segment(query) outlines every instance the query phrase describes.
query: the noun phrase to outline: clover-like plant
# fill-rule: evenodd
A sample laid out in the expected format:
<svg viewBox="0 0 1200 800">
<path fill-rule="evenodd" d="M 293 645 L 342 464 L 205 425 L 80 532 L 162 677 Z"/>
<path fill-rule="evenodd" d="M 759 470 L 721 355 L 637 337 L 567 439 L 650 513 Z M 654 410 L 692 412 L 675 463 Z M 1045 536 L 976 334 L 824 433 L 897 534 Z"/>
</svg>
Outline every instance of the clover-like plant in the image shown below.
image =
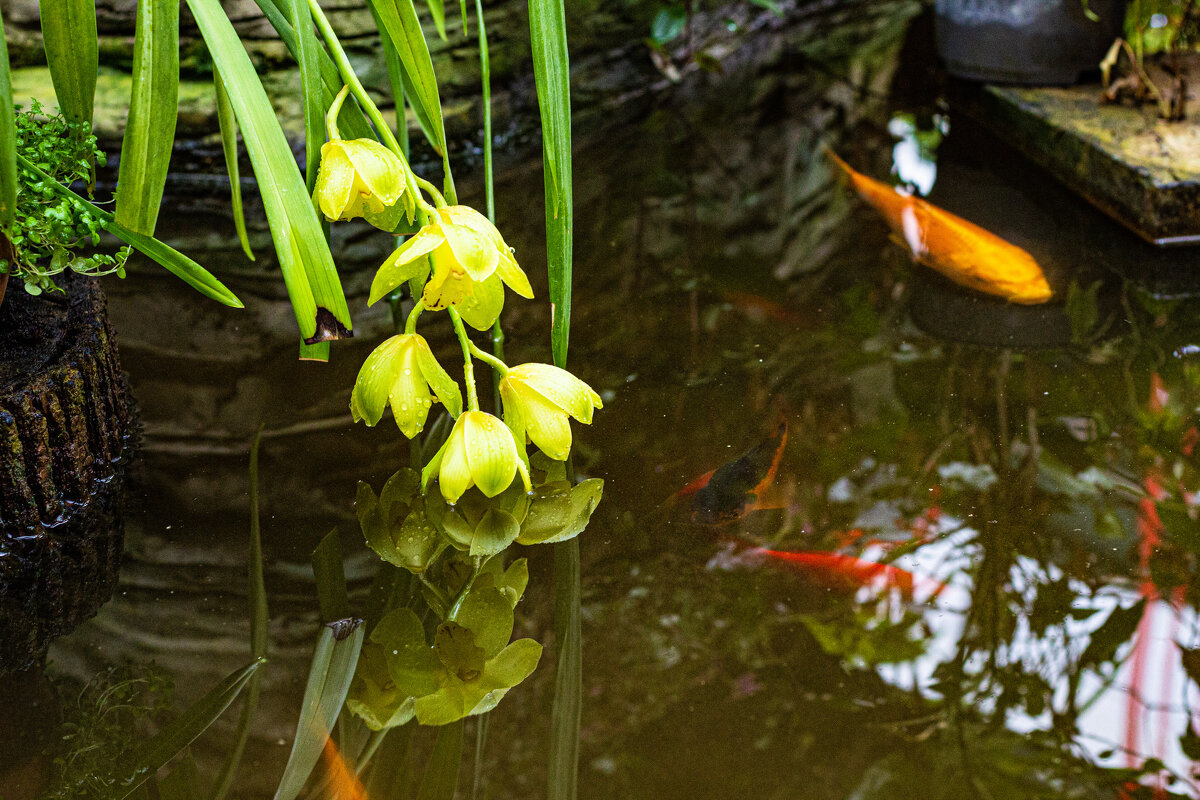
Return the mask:
<svg viewBox="0 0 1200 800">
<path fill-rule="evenodd" d="M 44 177 L 24 168 L 17 170 L 19 178 L 15 219 L 11 236 L 12 252 L 0 271 L 21 279 L 28 294 L 38 295 L 46 291 L 61 291 L 53 277 L 68 269 L 87 275 L 122 274 L 131 248 L 125 246 L 113 254 L 93 252 L 104 223 L 101 219 L 51 186 Z M 105 157 L 88 123 L 69 121 L 61 114 L 48 115 L 38 101 L 34 100 L 28 110 L 16 109 L 16 152 L 58 184 L 67 185 L 77 181 L 90 181 L 95 169 L 105 164 Z M 90 252 L 80 252 L 86 246 Z"/>
</svg>

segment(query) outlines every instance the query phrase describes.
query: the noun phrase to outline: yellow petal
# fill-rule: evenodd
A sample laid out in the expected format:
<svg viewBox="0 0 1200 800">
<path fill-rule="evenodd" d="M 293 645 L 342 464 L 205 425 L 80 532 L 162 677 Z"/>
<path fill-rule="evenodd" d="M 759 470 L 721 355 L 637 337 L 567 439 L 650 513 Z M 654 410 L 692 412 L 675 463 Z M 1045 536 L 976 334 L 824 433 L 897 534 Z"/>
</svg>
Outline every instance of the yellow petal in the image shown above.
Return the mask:
<svg viewBox="0 0 1200 800">
<path fill-rule="evenodd" d="M 472 293 L 455 305 L 463 320 L 476 329 L 482 331 L 490 329 L 502 312 L 504 303 L 504 294 L 503 285 L 499 276 L 494 274 L 485 280 L 474 284 Z"/>
<path fill-rule="evenodd" d="M 451 503 L 456 503 L 462 495 L 473 484 L 470 466 L 467 457 L 467 446 L 464 433 L 466 420 L 470 414 L 479 412 L 467 412 L 459 416 L 442 452 L 439 473 L 439 487 L 444 498 Z"/>
<path fill-rule="evenodd" d="M 591 387 L 568 371 L 551 365 L 538 363 L 527 363 L 512 368 L 509 373 L 509 378 L 527 387 L 583 423 L 590 424 L 594 408 L 602 408 L 601 398 Z"/>
<path fill-rule="evenodd" d="M 405 190 L 406 183 L 404 166 L 397 156 L 380 143 L 369 139 L 357 139 L 342 142 L 344 152 L 352 165 L 355 173 L 361 183 L 361 187 L 378 202 L 378 209 L 395 204 Z"/>
<path fill-rule="evenodd" d="M 438 210 L 441 227 L 455 259 L 460 268 L 476 281 L 481 281 L 491 275 L 496 269 L 499 259 L 499 252 L 488 235 L 478 231 L 472 226 L 455 222 L 455 218 L 462 218 L 461 207 L 457 206 Z"/>
<path fill-rule="evenodd" d="M 532 288 L 526 275 L 509 252 L 505 250 L 500 255 L 496 271 L 505 284 L 517 294 L 531 300 L 534 296 Z"/>
<path fill-rule="evenodd" d="M 354 171 L 352 163 L 342 148 L 342 141 L 326 142 L 321 149 L 321 157 L 315 192 L 322 212 L 329 220 L 338 220 L 350 202 L 354 178 Z"/>
<path fill-rule="evenodd" d="M 365 421 L 367 425 L 374 426 L 380 420 L 399 367 L 397 357 L 403 345 L 403 336 L 393 336 L 385 341 L 370 354 L 359 371 L 351 396 L 350 408 L 355 421 Z"/>
<path fill-rule="evenodd" d="M 471 478 L 485 496 L 493 497 L 510 486 L 516 473 L 518 461 L 515 444 L 511 431 L 497 418 L 489 413 L 477 412 L 464 412 L 460 419 L 465 419 L 466 458 L 469 463 Z"/>
<path fill-rule="evenodd" d="M 462 271 L 448 245 L 443 245 L 434 250 L 430 257 L 432 264 L 432 273 L 423 291 L 423 302 L 427 309 L 434 310 L 441 310 L 450 305 L 456 306 L 464 301 L 474 290 L 474 283 L 468 275 Z"/>
<path fill-rule="evenodd" d="M 417 234 L 406 241 L 389 256 L 381 266 L 372 282 L 368 305 L 373 304 L 409 279 L 415 277 L 428 267 L 420 258 L 445 242 L 438 226 L 429 225 L 422 228 Z"/>
<path fill-rule="evenodd" d="M 520 409 L 526 432 L 532 442 L 544 453 L 551 458 L 562 461 L 566 459 L 571 447 L 572 436 L 566 412 L 551 403 L 535 392 L 518 392 L 521 398 Z"/>
<path fill-rule="evenodd" d="M 405 341 L 397 358 L 396 377 L 389 394 L 389 401 L 397 425 L 403 434 L 410 439 L 422 430 L 432 403 L 427 383 L 424 379 L 419 364 L 417 353 L 419 347 L 414 340 L 420 338 L 415 334 L 402 337 Z"/>
<path fill-rule="evenodd" d="M 414 352 L 423 378 L 428 384 L 435 394 L 435 399 L 443 404 L 452 417 L 458 418 L 462 411 L 462 402 L 461 395 L 458 385 L 442 367 L 433 354 L 427 343 L 422 337 L 414 335 L 418 341 L 414 346 Z"/>
</svg>

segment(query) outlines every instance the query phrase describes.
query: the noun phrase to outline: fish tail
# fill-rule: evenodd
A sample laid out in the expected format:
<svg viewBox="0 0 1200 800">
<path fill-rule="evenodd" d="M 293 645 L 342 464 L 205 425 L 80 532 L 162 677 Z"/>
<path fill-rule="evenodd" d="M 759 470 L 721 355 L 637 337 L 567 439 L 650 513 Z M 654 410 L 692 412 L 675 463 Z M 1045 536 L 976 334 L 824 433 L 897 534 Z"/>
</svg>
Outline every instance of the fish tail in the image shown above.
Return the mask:
<svg viewBox="0 0 1200 800">
<path fill-rule="evenodd" d="M 853 177 L 857 172 L 835 152 L 828 144 L 822 145 L 822 149 L 825 155 L 848 176 Z"/>
</svg>

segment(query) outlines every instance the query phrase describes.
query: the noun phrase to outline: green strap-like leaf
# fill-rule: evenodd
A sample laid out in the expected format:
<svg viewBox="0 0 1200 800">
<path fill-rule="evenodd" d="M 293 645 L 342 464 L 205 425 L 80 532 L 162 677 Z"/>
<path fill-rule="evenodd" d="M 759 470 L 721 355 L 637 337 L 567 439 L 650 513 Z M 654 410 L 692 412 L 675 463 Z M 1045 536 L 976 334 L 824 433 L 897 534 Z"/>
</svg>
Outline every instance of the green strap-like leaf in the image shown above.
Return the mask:
<svg viewBox="0 0 1200 800">
<path fill-rule="evenodd" d="M 116 196 L 115 217 L 122 225 L 145 235 L 153 234 L 165 186 L 178 115 L 179 43 L 179 0 L 143 0 L 138 3 L 130 107 L 122 145 Z"/>
<path fill-rule="evenodd" d="M 188 4 L 227 89 L 253 166 L 282 271 L 302 337 L 306 340 L 336 339 L 349 334 L 352 325 L 345 297 L 319 220 L 273 108 L 239 38 L 218 0 L 188 0 Z"/>
<path fill-rule="evenodd" d="M 125 773 L 128 777 L 121 784 L 123 788 L 117 796 L 119 800 L 130 796 L 158 769 L 164 765 L 203 733 L 229 706 L 265 660 L 260 659 L 230 675 L 138 749 Z"/>
<path fill-rule="evenodd" d="M 307 780 L 321 753 L 344 703 L 354 674 L 364 637 L 365 628 L 357 620 L 345 622 L 355 626 L 352 632 L 340 639 L 338 631 L 343 629 L 327 625 L 321 629 L 307 684 L 292 750 L 273 800 L 295 800 Z"/>
<path fill-rule="evenodd" d="M 440 727 L 422 779 L 417 800 L 453 800 L 457 788 L 463 749 L 463 719 L 458 720 Z"/>
<path fill-rule="evenodd" d="M 40 0 L 39 7 L 44 46 L 51 78 L 59 106 L 65 117 L 71 121 L 91 123 L 98 67 L 98 44 L 95 0 Z"/>
<path fill-rule="evenodd" d="M 156 239 L 132 231 L 117 223 L 111 215 L 57 182 L 31 162 L 17 153 L 17 161 L 20 166 L 39 177 L 45 184 L 59 195 L 70 199 L 101 220 L 105 230 L 153 260 L 206 296 L 233 308 L 244 308 L 243 304 L 228 288 L 192 259 Z"/>
<path fill-rule="evenodd" d="M 286 12 L 284 3 L 289 0 L 255 0 L 255 2 L 294 58 L 299 62 L 300 58 L 299 43 L 294 29 L 289 21 L 290 12 Z M 338 128 L 344 138 L 375 138 L 371 128 L 358 107 L 353 103 L 344 103 L 338 118 Z M 322 46 L 318 51 L 318 58 L 323 86 L 321 101 L 323 108 L 328 108 L 342 87 L 342 79 L 334 62 Z"/>
<path fill-rule="evenodd" d="M 554 701 L 552 706 L 550 752 L 548 771 L 548 796 L 557 800 L 572 800 L 576 799 L 582 696 L 581 588 L 580 579 L 580 557 L 577 538 L 554 545 L 555 596 L 554 623 L 557 654 Z"/>
<path fill-rule="evenodd" d="M 240 181 L 240 170 L 238 162 L 238 132 L 236 119 L 227 91 L 218 71 L 214 69 L 214 87 L 218 120 L 227 172 L 229 176 L 231 189 L 231 203 L 237 235 L 247 258 L 253 261 L 255 257 L 249 242 L 245 220 Z"/>
<path fill-rule="evenodd" d="M 447 41 L 447 37 L 445 25 L 445 11 L 444 0 L 427 0 L 427 5 L 439 36 L 443 41 Z"/>
<path fill-rule="evenodd" d="M 325 107 L 321 104 L 323 87 L 319 57 L 321 50 L 313 25 L 311 12 L 305 0 L 288 0 L 290 20 L 297 35 L 297 45 L 296 56 L 301 77 L 304 111 L 306 158 L 305 178 L 307 191 L 311 195 L 315 187 L 320 159 L 321 148 L 326 139 L 324 124 Z"/>
<path fill-rule="evenodd" d="M 10 69 L 2 19 L 0 19 L 0 230 L 10 233 L 15 217 L 17 186 L 15 118 L 12 98 Z"/>
<path fill-rule="evenodd" d="M 553 309 L 552 350 L 555 365 L 565 367 L 570 327 L 573 247 L 573 214 L 569 66 L 563 0 L 529 0 L 529 11 L 534 72 L 542 127 L 549 292 Z"/>
<path fill-rule="evenodd" d="M 457 201 L 450 169 L 444 129 L 443 114 L 431 57 L 415 7 L 412 0 L 367 0 L 381 31 L 385 31 L 399 59 L 405 85 L 405 93 L 431 146 L 442 156 L 445 175 L 444 192 L 448 201 L 453 205 Z"/>
<path fill-rule="evenodd" d="M 251 445 L 249 468 L 249 497 L 250 509 L 248 575 L 248 595 L 250 603 L 250 636 L 252 657 L 262 660 L 267 655 L 269 617 L 263 571 L 263 560 L 258 492 L 258 460 L 262 431 L 260 426 Z M 247 743 L 261 688 L 261 673 L 256 672 L 249 682 L 234 740 L 212 795 L 213 800 L 223 800 L 232 786 Z"/>
</svg>

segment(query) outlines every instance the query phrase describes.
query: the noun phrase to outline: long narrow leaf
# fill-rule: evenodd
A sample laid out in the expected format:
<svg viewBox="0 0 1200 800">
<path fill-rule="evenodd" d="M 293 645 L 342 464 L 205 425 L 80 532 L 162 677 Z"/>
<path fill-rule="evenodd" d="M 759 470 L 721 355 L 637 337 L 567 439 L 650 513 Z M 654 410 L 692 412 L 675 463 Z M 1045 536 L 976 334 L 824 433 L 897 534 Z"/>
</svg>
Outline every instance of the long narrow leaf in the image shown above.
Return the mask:
<svg viewBox="0 0 1200 800">
<path fill-rule="evenodd" d="M 250 604 L 250 635 L 251 651 L 254 658 L 261 659 L 267 656 L 269 618 L 263 568 L 260 515 L 258 496 L 258 460 L 262 431 L 260 426 L 251 445 L 249 468 L 249 499 L 250 509 L 248 575 L 248 596 Z M 261 673 L 256 673 L 249 682 L 234 740 L 212 795 L 213 800 L 223 800 L 232 786 L 248 740 L 261 689 Z"/>
<path fill-rule="evenodd" d="M 203 793 L 201 789 L 201 779 L 190 749 L 184 751 L 177 764 L 163 780 L 158 783 L 157 787 L 159 800 L 203 800 Z"/>
<path fill-rule="evenodd" d="M 247 258 L 253 261 L 255 257 L 249 242 L 246 227 L 240 181 L 240 171 L 238 161 L 238 132 L 236 118 L 225 86 L 218 70 L 214 70 L 214 85 L 217 113 L 225 161 L 231 188 L 231 203 L 237 235 Z"/>
<path fill-rule="evenodd" d="M 2 19 L 0 19 L 0 229 L 6 233 L 10 232 L 15 218 L 17 190 L 15 119 L 11 87 L 10 67 Z"/>
<path fill-rule="evenodd" d="M 372 759 L 368 778 L 366 782 L 366 797 L 386 799 L 411 797 L 408 787 L 412 780 L 411 755 L 413 735 L 417 725 L 414 721 L 397 728 L 390 729 L 378 750 Z"/>
<path fill-rule="evenodd" d="M 233 308 L 244 308 L 243 304 L 228 288 L 192 259 L 156 239 L 132 231 L 117 223 L 111 215 L 57 182 L 31 162 L 17 153 L 17 164 L 39 177 L 50 189 L 80 205 L 101 221 L 105 230 L 153 260 L 206 296 Z"/>
<path fill-rule="evenodd" d="M 463 744 L 463 721 L 461 719 L 440 727 L 422 779 L 417 800 L 453 800 L 457 787 L 462 758 Z"/>
<path fill-rule="evenodd" d="M 311 557 L 322 620 L 329 622 L 346 618 L 350 613 L 347 587 L 344 572 L 344 564 L 339 534 L 336 528 L 325 536 L 314 550 Z"/>
<path fill-rule="evenodd" d="M 164 765 L 201 735 L 229 706 L 265 661 L 260 659 L 230 675 L 137 750 L 126 773 L 122 791 L 117 800 L 122 800 L 131 795 L 158 769 Z"/>
<path fill-rule="evenodd" d="M 582 699 L 582 669 L 580 559 L 577 538 L 554 545 L 555 596 L 554 619 L 557 653 L 554 702 L 552 706 L 550 752 L 548 771 L 548 797 L 554 800 L 574 800 L 577 794 L 578 752 Z"/>
<path fill-rule="evenodd" d="M 313 26 L 311 12 L 305 0 L 288 0 L 290 20 L 297 35 L 297 58 L 301 79 L 304 114 L 306 157 L 305 178 L 307 191 L 311 195 L 315 187 L 320 159 L 321 148 L 325 141 L 324 118 L 325 108 L 321 103 L 323 86 L 319 58 L 320 45 Z"/>
<path fill-rule="evenodd" d="M 439 36 L 443 41 L 447 40 L 445 21 L 445 11 L 444 0 L 427 0 L 427 5 Z"/>
<path fill-rule="evenodd" d="M 285 11 L 284 0 L 255 0 L 255 2 L 294 58 L 299 62 L 300 55 L 298 38 L 289 20 L 289 12 Z M 372 138 L 373 134 L 370 126 L 358 107 L 352 103 L 344 103 L 338 117 L 339 130 L 345 138 Z M 318 51 L 318 59 L 323 86 L 321 101 L 323 108 L 328 108 L 336 94 L 342 87 L 342 80 L 336 65 L 322 46 Z"/>
<path fill-rule="evenodd" d="M 178 115 L 179 45 L 179 0 L 142 0 L 137 6 L 131 100 L 121 152 L 116 196 L 115 217 L 122 225 L 145 235 L 153 235 L 165 186 Z"/>
<path fill-rule="evenodd" d="M 273 800 L 294 800 L 299 794 L 318 760 L 344 702 L 352 680 L 364 637 L 364 627 L 357 621 L 346 621 L 346 625 L 331 624 L 322 627 L 311 667 L 292 749 L 278 788 Z M 343 637 L 348 625 L 354 625 L 353 630 Z"/>
<path fill-rule="evenodd" d="M 573 221 L 571 125 L 569 67 L 563 0 L 529 0 L 529 11 L 534 70 L 542 127 L 549 290 L 553 311 L 552 348 L 555 365 L 565 367 L 570 327 L 573 248 Z"/>
<path fill-rule="evenodd" d="M 95 0 L 39 0 L 39 10 L 44 47 L 52 82 L 60 109 L 70 121 L 91 123 L 98 66 L 98 38 Z"/>
<path fill-rule="evenodd" d="M 367 0 L 381 31 L 385 31 L 400 61 L 406 92 L 423 130 L 431 145 L 442 156 L 445 175 L 444 192 L 449 203 L 457 202 L 448 158 L 442 109 L 431 57 L 415 7 L 412 0 Z"/>
<path fill-rule="evenodd" d="M 303 339 L 309 342 L 350 336 L 352 325 L 345 297 L 317 215 L 274 111 L 242 43 L 217 0 L 188 0 L 188 5 L 226 85 L 255 173 L 284 277 Z"/>
</svg>

